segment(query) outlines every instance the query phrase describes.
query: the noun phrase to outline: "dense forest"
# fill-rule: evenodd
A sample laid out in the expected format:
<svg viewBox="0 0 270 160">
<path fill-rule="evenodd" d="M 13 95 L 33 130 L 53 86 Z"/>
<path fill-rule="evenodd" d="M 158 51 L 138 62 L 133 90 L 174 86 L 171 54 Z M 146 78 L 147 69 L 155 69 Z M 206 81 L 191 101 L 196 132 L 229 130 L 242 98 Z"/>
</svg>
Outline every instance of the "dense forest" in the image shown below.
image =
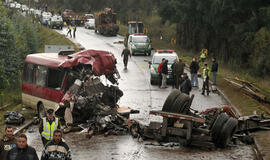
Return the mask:
<svg viewBox="0 0 270 160">
<path fill-rule="evenodd" d="M 149 28 L 158 33 L 157 28 L 168 22 L 176 25 L 175 29 L 177 34 L 176 36 L 178 45 L 189 50 L 198 51 L 204 48 L 208 48 L 210 55 L 216 57 L 234 67 L 248 68 L 254 76 L 263 76 L 270 72 L 270 18 L 270 0 L 180 0 L 97 0 L 43 0 L 42 3 L 47 3 L 49 7 L 62 10 L 68 8 L 78 12 L 92 12 L 100 10 L 106 7 L 111 7 L 118 13 L 118 17 L 125 25 L 129 19 L 146 20 L 142 17 L 149 17 L 155 15 L 161 16 L 160 26 L 153 26 Z"/>
<path fill-rule="evenodd" d="M 243 68 L 251 68 L 251 70 L 254 75 L 263 76 L 270 72 L 270 32 L 269 28 L 270 24 L 269 17 L 270 19 L 270 0 L 206 0 L 202 1 L 194 0 L 167 0 L 162 2 L 159 12 L 163 20 L 169 20 L 172 22 L 177 23 L 177 37 L 179 45 L 184 48 L 198 50 L 201 48 L 208 48 L 211 54 L 234 66 L 239 66 Z"/>
</svg>

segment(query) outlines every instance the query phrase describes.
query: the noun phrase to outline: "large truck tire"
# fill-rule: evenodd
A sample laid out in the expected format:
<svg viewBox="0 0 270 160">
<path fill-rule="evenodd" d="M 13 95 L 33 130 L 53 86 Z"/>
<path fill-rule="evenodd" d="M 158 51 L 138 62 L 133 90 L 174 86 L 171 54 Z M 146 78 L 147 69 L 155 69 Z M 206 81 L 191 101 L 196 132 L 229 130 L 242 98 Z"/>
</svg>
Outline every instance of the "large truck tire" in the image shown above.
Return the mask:
<svg viewBox="0 0 270 160">
<path fill-rule="evenodd" d="M 224 124 L 228 121 L 229 117 L 226 113 L 221 113 L 216 119 L 211 129 L 212 137 L 214 142 L 216 143 L 220 135 L 221 130 Z"/>
<path fill-rule="evenodd" d="M 171 110 L 171 112 L 176 113 L 180 113 L 180 114 L 184 112 L 189 106 L 190 102 L 190 98 L 187 94 L 183 93 L 180 93 L 180 94 L 176 99 L 173 104 Z"/>
<path fill-rule="evenodd" d="M 176 99 L 181 93 L 179 90 L 175 89 L 171 91 L 171 92 L 165 101 L 164 105 L 163 106 L 162 111 L 170 112 L 171 110 L 171 108 L 173 104 Z"/>
<path fill-rule="evenodd" d="M 232 117 L 231 116 L 223 126 L 221 130 L 220 135 L 217 140 L 217 144 L 215 144 L 219 147 L 224 148 L 230 143 L 232 136 L 234 133 L 236 129 L 238 124 L 238 120 Z"/>
</svg>

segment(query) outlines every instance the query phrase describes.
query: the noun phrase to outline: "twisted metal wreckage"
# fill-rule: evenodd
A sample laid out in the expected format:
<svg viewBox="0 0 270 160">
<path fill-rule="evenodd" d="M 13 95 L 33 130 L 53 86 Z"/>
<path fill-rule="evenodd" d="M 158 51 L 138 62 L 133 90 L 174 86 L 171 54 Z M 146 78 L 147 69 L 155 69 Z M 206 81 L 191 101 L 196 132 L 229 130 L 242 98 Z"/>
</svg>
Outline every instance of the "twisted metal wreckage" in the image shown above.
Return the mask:
<svg viewBox="0 0 270 160">
<path fill-rule="evenodd" d="M 62 99 L 56 112 L 56 116 L 62 117 L 69 129 L 65 131 L 68 132 L 74 129 L 76 130 L 78 125 L 81 128 L 86 129 L 90 137 L 96 133 L 115 134 L 123 134 L 128 132 L 128 125 L 130 122 L 128 119 L 130 114 L 139 112 L 126 107 L 120 107 L 116 104 L 123 95 L 123 93 L 117 86 L 118 82 L 117 81 L 120 77 L 116 67 L 116 60 L 113 54 L 109 52 L 93 50 L 88 50 L 69 55 L 67 60 L 62 63 L 59 67 L 67 69 L 69 73 L 71 82 L 66 84 L 71 84 L 69 88 Z M 111 85 L 104 85 L 103 81 L 107 81 L 108 79 L 111 83 Z"/>
<path fill-rule="evenodd" d="M 60 67 L 69 69 L 72 76 L 72 84 L 64 96 L 56 113 L 57 115 L 65 120 L 67 126 L 78 126 L 82 129 L 86 129 L 89 139 L 92 135 L 102 133 L 105 135 L 113 134 L 118 135 L 130 133 L 134 137 L 140 137 L 143 139 L 152 139 L 161 142 L 176 142 L 185 145 L 191 145 L 210 148 L 215 147 L 224 148 L 233 142 L 237 139 L 249 143 L 253 143 L 249 133 L 255 130 L 262 129 L 269 129 L 270 125 L 270 118 L 263 115 L 253 115 L 244 117 L 240 117 L 235 114 L 229 106 L 225 106 L 220 108 L 212 108 L 202 112 L 197 111 L 192 109 L 191 106 L 194 95 L 190 97 L 178 90 L 174 90 L 170 93 L 165 102 L 161 111 L 150 111 L 150 114 L 164 117 L 162 122 L 152 122 L 148 125 L 144 125 L 138 121 L 129 119 L 130 114 L 139 113 L 139 110 L 133 110 L 127 107 L 119 107 L 117 103 L 124 93 L 115 85 L 104 85 L 102 82 L 102 74 L 113 84 L 117 84 L 117 81 L 120 76 L 116 68 L 116 60 L 112 53 L 108 52 L 92 50 L 86 50 L 69 56 L 68 60 L 62 63 Z"/>
</svg>

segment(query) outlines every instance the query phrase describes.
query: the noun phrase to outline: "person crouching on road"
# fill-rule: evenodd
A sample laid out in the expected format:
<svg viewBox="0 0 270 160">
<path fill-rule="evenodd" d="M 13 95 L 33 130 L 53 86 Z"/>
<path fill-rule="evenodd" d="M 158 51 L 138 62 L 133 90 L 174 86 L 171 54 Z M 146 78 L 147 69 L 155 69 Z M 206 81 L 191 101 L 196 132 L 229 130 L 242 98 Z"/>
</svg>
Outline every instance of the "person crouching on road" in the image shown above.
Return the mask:
<svg viewBox="0 0 270 160">
<path fill-rule="evenodd" d="M 16 147 L 8 151 L 6 160 L 39 160 L 35 149 L 27 144 L 27 136 L 24 134 L 20 134 L 17 139 L 17 143 Z"/>
<path fill-rule="evenodd" d="M 209 83 L 210 71 L 207 65 L 207 63 L 205 63 L 203 71 L 203 82 L 202 95 L 206 94 L 205 93 L 205 89 L 207 93 L 207 95 L 209 95 L 209 91 L 210 93 L 209 88 Z"/>
<path fill-rule="evenodd" d="M 157 71 L 159 75 L 158 80 L 159 87 L 161 87 L 162 83 L 162 66 L 165 61 L 165 58 L 162 58 L 162 60 L 159 65 Z"/>
<path fill-rule="evenodd" d="M 5 136 L 4 134 L 3 139 L 0 140 L 0 160 L 6 160 L 6 156 L 9 150 L 10 150 L 16 147 L 16 140 L 13 134 L 13 128 L 10 126 L 6 126 L 5 131 Z"/>
<path fill-rule="evenodd" d="M 53 134 L 56 129 L 60 129 L 59 119 L 54 116 L 54 110 L 52 109 L 48 109 L 47 112 L 46 117 L 42 118 L 42 120 L 40 124 L 39 131 L 40 132 L 43 144 L 45 146 L 47 143 L 48 142 L 53 139 Z"/>
<path fill-rule="evenodd" d="M 189 95 L 191 90 L 192 90 L 192 87 L 191 82 L 186 72 L 185 74 L 184 72 L 183 77 L 183 81 L 180 86 L 180 90 L 181 92 L 186 94 Z"/>
<path fill-rule="evenodd" d="M 162 83 L 161 88 L 167 88 L 167 82 L 166 84 L 168 72 L 168 60 L 165 60 L 165 61 L 162 66 Z"/>
<path fill-rule="evenodd" d="M 128 59 L 128 57 L 131 57 L 131 54 L 128 48 L 126 46 L 125 48 L 122 52 L 121 57 L 123 57 L 124 69 L 127 69 Z"/>
<path fill-rule="evenodd" d="M 56 159 L 63 160 L 71 160 L 71 152 L 68 146 L 65 142 L 62 141 L 62 134 L 61 130 L 55 130 L 53 134 L 53 140 L 49 141 L 45 147 L 44 148 L 42 152 L 41 160 L 52 160 Z"/>
</svg>

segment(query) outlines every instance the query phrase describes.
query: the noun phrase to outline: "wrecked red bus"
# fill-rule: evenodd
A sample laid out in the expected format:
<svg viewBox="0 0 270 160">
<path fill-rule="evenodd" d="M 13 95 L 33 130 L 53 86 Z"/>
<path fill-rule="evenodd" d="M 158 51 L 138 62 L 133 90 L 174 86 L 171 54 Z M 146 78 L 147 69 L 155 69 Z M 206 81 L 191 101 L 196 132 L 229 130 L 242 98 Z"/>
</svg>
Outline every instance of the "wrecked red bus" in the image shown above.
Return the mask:
<svg viewBox="0 0 270 160">
<path fill-rule="evenodd" d="M 69 71 L 73 68 L 81 64 L 85 65 L 89 65 L 94 75 L 99 76 L 104 75 L 113 83 L 117 81 L 111 77 L 117 72 L 116 65 L 116 60 L 113 54 L 109 52 L 104 51 L 92 50 L 86 50 L 81 52 L 70 54 L 70 52 L 65 52 L 61 51 L 58 53 L 40 53 L 27 55 L 24 64 L 22 79 L 22 101 L 23 105 L 32 107 L 33 109 L 37 109 L 39 117 L 44 116 L 45 112 L 45 108 L 51 108 L 55 109 L 61 101 L 65 93 L 74 82 L 77 78 L 72 77 Z"/>
</svg>

